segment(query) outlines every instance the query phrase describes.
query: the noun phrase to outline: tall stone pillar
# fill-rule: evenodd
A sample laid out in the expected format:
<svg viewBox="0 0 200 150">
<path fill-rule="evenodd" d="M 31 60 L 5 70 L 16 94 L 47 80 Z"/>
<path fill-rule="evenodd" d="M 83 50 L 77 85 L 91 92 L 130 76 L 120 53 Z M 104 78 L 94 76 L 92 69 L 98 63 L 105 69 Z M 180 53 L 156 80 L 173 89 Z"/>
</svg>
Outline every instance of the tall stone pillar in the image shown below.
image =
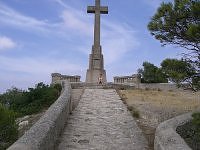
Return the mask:
<svg viewBox="0 0 200 150">
<path fill-rule="evenodd" d="M 104 69 L 104 60 L 102 52 L 102 49 L 100 43 L 100 15 L 103 14 L 108 14 L 108 7 L 104 7 L 100 5 L 100 0 L 95 0 L 95 6 L 88 6 L 87 12 L 90 13 L 95 13 L 94 33 L 94 43 L 92 47 L 92 52 L 89 57 L 89 68 L 87 71 L 86 78 L 86 82 L 89 83 L 98 83 L 98 80 L 100 76 L 103 78 L 103 82 L 107 82 L 106 76 L 106 72 Z"/>
</svg>

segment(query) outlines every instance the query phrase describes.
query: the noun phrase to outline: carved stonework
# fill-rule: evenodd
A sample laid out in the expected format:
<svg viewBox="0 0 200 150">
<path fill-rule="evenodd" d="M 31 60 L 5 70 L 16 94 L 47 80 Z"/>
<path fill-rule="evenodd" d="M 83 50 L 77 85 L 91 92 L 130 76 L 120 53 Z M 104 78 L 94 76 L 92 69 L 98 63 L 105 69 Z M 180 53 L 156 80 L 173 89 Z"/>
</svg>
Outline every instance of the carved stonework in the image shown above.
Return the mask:
<svg viewBox="0 0 200 150">
<path fill-rule="evenodd" d="M 81 82 L 80 79 L 82 77 L 77 75 L 73 76 L 66 75 L 62 75 L 59 73 L 53 73 L 51 74 L 52 78 L 52 84 L 59 84 L 64 80 L 66 80 L 73 83 L 74 82 Z"/>
<path fill-rule="evenodd" d="M 92 54 L 90 54 L 89 63 L 89 68 L 87 71 L 86 78 L 86 82 L 91 83 L 98 83 L 98 80 L 100 76 L 103 78 L 103 82 L 106 82 L 106 72 L 104 69 L 104 63 L 101 46 L 100 43 L 100 15 L 103 14 L 107 14 L 108 12 L 108 7 L 102 6 L 100 4 L 100 0 L 95 0 L 95 6 L 88 6 L 87 12 L 90 13 L 95 13 L 95 17 L 94 34 L 94 43 L 92 47 Z"/>
</svg>

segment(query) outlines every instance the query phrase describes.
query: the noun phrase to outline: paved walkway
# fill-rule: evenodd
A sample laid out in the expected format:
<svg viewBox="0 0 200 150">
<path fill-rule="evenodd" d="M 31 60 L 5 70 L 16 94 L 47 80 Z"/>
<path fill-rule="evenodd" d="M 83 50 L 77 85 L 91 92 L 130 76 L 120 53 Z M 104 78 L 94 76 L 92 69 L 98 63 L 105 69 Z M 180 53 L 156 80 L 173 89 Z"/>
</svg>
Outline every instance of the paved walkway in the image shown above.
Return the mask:
<svg viewBox="0 0 200 150">
<path fill-rule="evenodd" d="M 86 89 L 77 107 L 73 112 L 73 113 L 68 120 L 67 124 L 59 141 L 58 149 L 63 150 L 67 149 L 68 150 L 147 150 L 147 143 L 136 123 L 127 109 L 114 89 L 105 90 L 103 89 Z"/>
</svg>

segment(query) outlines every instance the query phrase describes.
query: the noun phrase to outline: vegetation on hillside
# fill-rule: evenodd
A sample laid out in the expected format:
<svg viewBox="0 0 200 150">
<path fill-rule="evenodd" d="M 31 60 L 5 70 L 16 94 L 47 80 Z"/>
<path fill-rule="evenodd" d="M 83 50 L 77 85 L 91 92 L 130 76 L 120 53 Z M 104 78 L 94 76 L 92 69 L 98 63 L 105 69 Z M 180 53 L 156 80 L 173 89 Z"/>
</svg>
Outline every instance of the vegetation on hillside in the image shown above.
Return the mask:
<svg viewBox="0 0 200 150">
<path fill-rule="evenodd" d="M 183 85 L 183 81 L 188 83 L 190 89 L 196 91 L 200 90 L 200 0 L 174 0 L 174 3 L 170 2 L 166 3 L 163 2 L 158 9 L 156 13 L 152 18 L 148 25 L 148 29 L 155 38 L 161 42 L 163 46 L 168 45 L 176 45 L 189 51 L 185 55 L 184 53 L 181 61 L 173 60 L 167 60 L 162 63 L 162 66 L 164 71 L 172 81 L 176 82 L 179 85 Z M 199 132 L 200 124 L 200 113 L 193 114 L 193 119 L 192 124 L 197 127 L 198 136 L 196 140 L 200 140 L 200 130 Z"/>
<path fill-rule="evenodd" d="M 1 150 L 5 149 L 17 139 L 18 132 L 16 123 L 15 122 L 15 117 L 16 117 L 14 112 L 11 110 L 9 110 L 6 108 L 1 104 L 0 105 L 0 150 Z"/>
<path fill-rule="evenodd" d="M 12 110 L 17 113 L 18 116 L 23 116 L 28 115 L 39 112 L 40 111 L 43 109 L 48 108 L 58 97 L 60 95 L 61 87 L 60 85 L 51 86 L 45 85 L 45 84 L 41 82 L 36 85 L 35 88 L 29 88 L 28 91 L 23 91 L 16 88 L 15 87 L 11 89 L 7 90 L 7 92 L 1 95 L 0 96 L 0 103 L 4 104 L 6 106 L 11 110 Z"/>
<path fill-rule="evenodd" d="M 194 126 L 195 126 L 197 130 L 198 139 L 200 142 L 200 113 L 195 113 L 192 115 L 193 119 L 192 122 Z"/>
<path fill-rule="evenodd" d="M 200 12 L 200 1 L 198 0 L 174 0 L 174 3 L 171 2 L 167 3 L 162 3 L 160 7 L 158 9 L 156 13 L 152 18 L 148 25 L 148 28 L 153 36 L 163 44 L 161 45 L 170 45 L 170 44 L 178 46 L 188 50 L 187 54 L 183 54 L 183 60 L 191 65 L 194 70 L 195 68 L 195 72 L 191 74 L 187 78 L 186 82 L 190 85 L 190 88 L 196 91 L 196 90 L 200 90 Z"/>
<path fill-rule="evenodd" d="M 168 81 L 166 76 L 162 71 L 162 70 L 153 64 L 152 64 L 148 62 L 144 62 L 143 64 L 143 68 L 138 70 L 138 72 L 141 76 L 142 78 L 142 82 L 145 83 L 167 83 Z"/>
<path fill-rule="evenodd" d="M 173 59 L 165 59 L 161 64 L 161 68 L 164 74 L 168 77 L 169 81 L 176 83 L 180 88 L 182 82 L 183 83 L 193 82 L 193 84 L 188 84 L 186 85 L 193 86 L 198 82 L 193 81 L 195 80 L 188 81 L 192 75 L 196 74 L 195 68 L 192 67 L 191 64 L 183 60 Z M 195 87 L 191 87 L 189 88 L 195 89 Z"/>
<path fill-rule="evenodd" d="M 35 88 L 29 88 L 28 91 L 24 91 L 16 88 L 9 89 L 5 94 L 0 95 L 0 150 L 4 149 L 14 142 L 17 138 L 18 134 L 16 122 L 15 121 L 16 117 L 20 117 L 37 113 L 49 107 L 59 96 L 62 88 L 61 85 L 48 86 L 41 82 L 36 85 Z"/>
</svg>

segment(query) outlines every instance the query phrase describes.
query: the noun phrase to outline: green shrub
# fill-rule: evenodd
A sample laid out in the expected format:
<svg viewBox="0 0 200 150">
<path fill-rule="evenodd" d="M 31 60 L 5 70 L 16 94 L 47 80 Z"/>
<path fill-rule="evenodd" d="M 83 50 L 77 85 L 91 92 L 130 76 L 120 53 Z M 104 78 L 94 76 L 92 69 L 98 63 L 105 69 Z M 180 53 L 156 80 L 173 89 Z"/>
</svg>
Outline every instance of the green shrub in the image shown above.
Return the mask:
<svg viewBox="0 0 200 150">
<path fill-rule="evenodd" d="M 198 139 L 200 142 L 200 113 L 195 113 L 191 116 L 193 117 L 192 124 L 196 127 L 197 131 Z"/>
<path fill-rule="evenodd" d="M 16 123 L 15 122 L 15 114 L 14 112 L 9 110 L 6 108 L 0 103 L 0 149 L 5 149 L 9 146 L 14 142 L 15 142 L 18 136 L 18 132 Z"/>
<path fill-rule="evenodd" d="M 136 118 L 140 118 L 140 115 L 138 110 L 136 110 L 133 106 L 129 106 L 127 107 L 130 112 L 131 112 L 132 116 Z"/>
<path fill-rule="evenodd" d="M 133 110 L 132 113 L 133 117 L 138 118 L 140 118 L 140 115 L 138 110 Z"/>
<path fill-rule="evenodd" d="M 49 86 L 41 82 L 36 85 L 35 88 L 29 88 L 28 91 L 23 91 L 14 87 L 10 89 L 5 93 L 0 95 L 0 150 L 5 149 L 15 141 L 17 140 L 18 133 L 17 128 L 17 126 L 15 122 L 15 118 L 33 114 L 42 111 L 42 110 L 47 108 L 58 98 L 60 94 L 62 89 L 61 85 L 57 85 Z"/>
<path fill-rule="evenodd" d="M 49 86 L 41 82 L 41 83 L 36 84 L 35 88 L 29 88 L 28 91 L 23 91 L 16 88 L 14 88 L 7 90 L 7 92 L 1 95 L 0 98 L 0 103 L 1 101 L 4 105 L 9 104 L 9 109 L 10 109 L 17 113 L 18 117 L 23 117 L 21 116 L 29 115 L 40 112 L 41 111 L 44 109 L 48 108 L 59 96 L 61 92 L 62 88 L 61 85 L 57 85 Z"/>
<path fill-rule="evenodd" d="M 200 113 L 195 113 L 191 116 L 193 117 L 193 121 L 192 121 L 194 125 L 198 126 L 199 128 L 200 126 Z"/>
</svg>

